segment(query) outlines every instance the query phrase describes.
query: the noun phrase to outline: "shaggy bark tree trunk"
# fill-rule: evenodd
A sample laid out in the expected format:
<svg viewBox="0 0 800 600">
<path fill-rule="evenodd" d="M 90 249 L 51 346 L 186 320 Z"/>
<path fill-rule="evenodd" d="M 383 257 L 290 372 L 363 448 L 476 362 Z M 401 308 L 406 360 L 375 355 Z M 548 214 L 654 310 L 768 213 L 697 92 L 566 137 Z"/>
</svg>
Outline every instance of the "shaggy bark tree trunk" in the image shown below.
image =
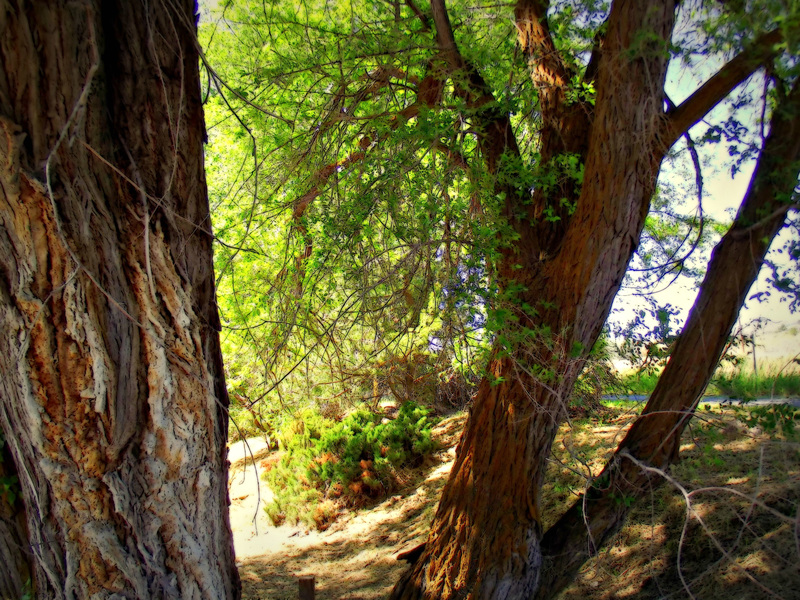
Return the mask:
<svg viewBox="0 0 800 600">
<path fill-rule="evenodd" d="M 218 339 L 208 204 L 203 167 L 204 130 L 195 36 L 195 5 L 190 0 L 65 3 L 0 0 L 0 379 L 0 421 L 18 476 L 27 519 L 27 542 L 18 551 L 18 564 L 31 564 L 38 598 L 235 598 L 240 594 L 228 515 L 226 446 L 227 398 Z M 0 590 L 18 589 L 22 577 L 1 569 Z M 0 549 L 16 547 L 2 514 Z"/>
<path fill-rule="evenodd" d="M 539 498 L 547 459 L 557 426 L 566 413 L 566 402 L 582 365 L 582 359 L 598 337 L 642 230 L 664 148 L 657 135 L 663 128 L 662 91 L 667 61 L 663 48 L 633 48 L 645 32 L 667 44 L 674 21 L 673 3 L 624 2 L 608 19 L 603 57 L 598 66 L 596 108 L 589 121 L 555 100 L 549 102 L 555 114 L 543 114 L 544 129 L 569 129 L 570 136 L 548 135 L 557 148 L 540 151 L 543 156 L 553 156 L 566 149 L 585 149 L 585 174 L 577 207 L 567 226 L 554 228 L 541 217 L 549 206 L 560 206 L 560 196 L 528 195 L 525 190 L 504 189 L 508 218 L 520 238 L 506 251 L 497 269 L 504 289 L 511 291 L 515 322 L 499 334 L 493 361 L 477 395 L 424 550 L 393 590 L 392 599 L 433 598 L 517 599 L 530 597 L 538 589 L 542 566 L 540 504 Z M 491 171 L 500 171 L 505 156 L 516 150 L 510 126 L 498 119 L 487 123 L 482 148 Z M 541 40 L 547 34 L 539 29 L 547 9 L 536 2 L 519 2 L 516 14 L 524 48 L 530 39 Z M 532 68 L 534 79 L 544 86 L 559 78 L 558 72 L 547 77 Z M 562 67 L 545 64 L 543 70 L 553 73 Z M 582 123 L 582 131 L 571 128 Z"/>
<path fill-rule="evenodd" d="M 497 174 L 495 194 L 505 198 L 507 219 L 516 236 L 502 250 L 496 274 L 507 301 L 508 326 L 499 332 L 487 378 L 481 383 L 428 539 L 391 593 L 394 599 L 511 599 L 532 597 L 543 586 L 543 554 L 539 499 L 546 463 L 557 427 L 566 413 L 566 403 L 585 358 L 599 334 L 641 234 L 663 156 L 676 139 L 773 54 L 780 34 L 768 33 L 735 58 L 677 108 L 665 113 L 663 105 L 668 46 L 675 19 L 676 2 L 614 1 L 582 78 L 597 91 L 593 102 L 566 102 L 566 89 L 580 74 L 561 59 L 548 30 L 546 0 L 518 0 L 515 11 L 519 40 L 540 98 L 541 124 L 538 168 L 545 176 L 565 153 L 579 158 L 584 167 L 582 182 L 561 173 L 556 186 L 530 190 L 513 182 L 513 168 L 523 163 L 507 115 L 500 114 L 480 74 L 460 55 L 442 0 L 432 0 L 432 11 L 440 53 L 465 98 L 477 108 L 471 119 L 489 172 Z M 549 538 L 543 549 L 551 554 Z"/>
<path fill-rule="evenodd" d="M 777 108 L 747 193 L 733 225 L 714 250 L 698 297 L 667 364 L 642 414 L 635 422 L 594 485 L 546 532 L 542 544 L 545 566 L 542 584 L 536 598 L 542 600 L 553 598 L 570 583 L 583 563 L 620 530 L 635 501 L 648 497 L 654 487 L 664 483 L 660 478 L 644 471 L 628 457 L 662 470 L 678 459 L 681 435 L 720 360 L 731 331 L 748 292 L 759 272 L 770 244 L 783 224 L 790 205 L 785 199 L 790 197 L 798 179 L 797 162 L 800 158 L 800 82 L 796 82 L 789 96 Z"/>
</svg>

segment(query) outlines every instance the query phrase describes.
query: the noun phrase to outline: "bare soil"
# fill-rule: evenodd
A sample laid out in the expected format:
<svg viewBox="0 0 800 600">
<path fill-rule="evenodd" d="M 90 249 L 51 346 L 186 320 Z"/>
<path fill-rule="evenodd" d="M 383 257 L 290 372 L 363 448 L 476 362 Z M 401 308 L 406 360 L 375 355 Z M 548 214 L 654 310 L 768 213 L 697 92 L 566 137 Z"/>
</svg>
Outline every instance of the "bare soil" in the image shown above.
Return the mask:
<svg viewBox="0 0 800 600">
<path fill-rule="evenodd" d="M 445 420 L 433 430 L 442 448 L 420 468 L 406 474 L 407 483 L 400 492 L 373 506 L 343 514 L 327 531 L 321 532 L 290 525 L 272 526 L 263 510 L 263 503 L 272 497 L 263 480 L 259 481 L 262 505 L 256 510 L 258 492 L 252 459 L 232 457 L 230 485 L 232 527 L 245 600 L 293 600 L 298 598 L 298 577 L 311 575 L 316 578 L 316 600 L 369 600 L 386 597 L 407 564 L 396 559 L 398 554 L 423 542 L 442 488 L 452 465 L 456 445 L 466 419 L 462 414 Z M 258 440 L 248 440 L 259 472 L 268 452 Z M 242 456 L 242 442 L 230 453 Z"/>
<path fill-rule="evenodd" d="M 627 525 L 613 541 L 588 563 L 562 598 L 572 600 L 691 598 L 718 600 L 770 598 L 800 599 L 800 443 L 770 438 L 735 421 L 725 409 L 715 408 L 713 414 L 701 414 L 684 440 L 681 461 L 671 471 L 673 481 L 654 489 L 650 501 L 635 509 Z M 443 448 L 426 464 L 408 475 L 407 485 L 397 494 L 376 505 L 342 515 L 325 533 L 292 526 L 273 527 L 257 504 L 253 460 L 231 460 L 231 517 L 245 600 L 295 600 L 298 596 L 298 577 L 314 575 L 318 600 L 385 598 L 406 565 L 396 556 L 424 541 L 441 490 L 448 475 L 466 416 L 461 415 L 444 420 L 434 431 Z M 635 416 L 615 408 L 596 418 L 580 420 L 562 428 L 554 446 L 553 459 L 543 494 L 547 527 L 586 485 L 588 475 L 596 475 Z M 269 452 L 256 445 L 253 453 L 257 468 Z M 271 494 L 261 480 L 262 503 Z M 688 511 L 684 494 L 689 494 L 690 507 Z"/>
</svg>

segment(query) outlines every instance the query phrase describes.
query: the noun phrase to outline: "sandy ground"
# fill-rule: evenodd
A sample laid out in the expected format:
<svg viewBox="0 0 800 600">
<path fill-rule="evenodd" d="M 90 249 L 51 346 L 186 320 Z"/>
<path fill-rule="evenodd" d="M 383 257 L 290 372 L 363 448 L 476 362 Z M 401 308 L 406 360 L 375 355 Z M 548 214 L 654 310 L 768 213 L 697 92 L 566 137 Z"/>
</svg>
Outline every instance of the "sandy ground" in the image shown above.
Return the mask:
<svg viewBox="0 0 800 600">
<path fill-rule="evenodd" d="M 262 507 L 273 496 L 265 482 L 256 477 L 256 470 L 261 471 L 261 462 L 269 453 L 263 440 L 248 439 L 249 450 L 240 442 L 231 446 L 229 456 L 231 467 L 229 486 L 231 505 L 230 515 L 235 547 L 243 588 L 243 598 L 247 600 L 295 600 L 298 596 L 298 577 L 312 575 L 316 578 L 316 599 L 321 600 L 361 600 L 385 598 L 406 565 L 396 559 L 396 555 L 415 546 L 423 541 L 438 498 L 452 465 L 456 443 L 464 422 L 464 415 L 445 420 L 435 430 L 443 446 L 419 480 L 411 481 L 397 494 L 371 508 L 346 514 L 324 532 L 310 531 L 301 526 L 284 525 L 274 528 Z"/>
<path fill-rule="evenodd" d="M 650 500 L 635 508 L 627 526 L 595 558 L 585 564 L 574 583 L 564 593 L 565 600 L 645 600 L 694 597 L 709 600 L 751 599 L 771 597 L 799 598 L 800 576 L 795 518 L 800 491 L 800 447 L 795 443 L 777 442 L 735 422 L 722 420 L 717 424 L 699 421 L 682 446 L 682 459 L 672 469 L 673 476 L 698 494 L 697 485 L 714 492 L 696 496 L 691 504 L 706 524 L 701 528 L 693 517 L 688 523 L 681 496 L 666 485 L 654 491 Z M 244 600 L 297 600 L 300 576 L 315 576 L 318 600 L 371 600 L 386 597 L 406 566 L 396 555 L 422 543 L 454 458 L 454 448 L 465 421 L 465 414 L 444 421 L 434 432 L 443 448 L 429 463 L 409 474 L 407 484 L 395 495 L 374 506 L 344 514 L 325 533 L 294 526 L 273 527 L 258 504 L 258 487 L 252 459 L 246 459 L 241 443 L 231 448 L 231 518 Z M 621 411 L 617 417 L 564 431 L 554 447 L 555 464 L 570 464 L 570 457 L 591 457 L 591 468 L 598 473 L 607 455 L 615 448 L 632 416 Z M 569 501 L 576 471 L 554 466 L 553 481 L 545 487 L 544 512 Z M 257 469 L 268 454 L 263 441 L 249 441 Z M 685 595 L 677 565 L 695 594 Z M 262 481 L 260 488 L 262 503 L 272 495 Z M 747 500 L 751 495 L 770 510 L 760 510 Z M 718 495 L 722 489 L 738 491 L 742 496 Z M 724 548 L 731 556 L 729 564 L 715 548 Z M 685 559 L 679 564 L 678 539 Z M 776 593 L 764 595 L 766 587 Z"/>
</svg>

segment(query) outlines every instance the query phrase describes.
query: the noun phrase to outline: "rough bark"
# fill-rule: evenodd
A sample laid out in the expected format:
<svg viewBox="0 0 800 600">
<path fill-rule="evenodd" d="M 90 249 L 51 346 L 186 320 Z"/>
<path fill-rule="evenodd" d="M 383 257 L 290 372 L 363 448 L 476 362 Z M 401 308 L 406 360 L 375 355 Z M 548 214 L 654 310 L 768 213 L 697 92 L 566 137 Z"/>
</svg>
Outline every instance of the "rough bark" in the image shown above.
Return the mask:
<svg viewBox="0 0 800 600">
<path fill-rule="evenodd" d="M 19 478 L 14 467 L 13 458 L 0 440 L 0 483 L 11 486 L 8 490 L 4 490 L 5 486 L 0 485 L 0 562 L 5 570 L 4 576 L 0 577 L 0 598 L 21 598 L 26 587 L 30 585 L 32 574 L 32 557 L 27 547 L 28 538 L 24 506 L 21 498 L 16 493 L 16 486 L 13 482 Z"/>
<path fill-rule="evenodd" d="M 502 287 L 515 290 L 514 305 L 532 307 L 515 315 L 517 322 L 500 334 L 489 376 L 480 386 L 425 548 L 393 590 L 392 598 L 525 598 L 538 589 L 542 563 L 539 494 L 552 440 L 581 365 L 581 358 L 599 334 L 642 229 L 664 149 L 658 138 L 663 116 L 661 101 L 667 60 L 662 48 L 632 49 L 639 33 L 645 31 L 664 41 L 669 39 L 674 21 L 674 3 L 616 2 L 609 18 L 603 56 L 598 66 L 596 111 L 582 131 L 587 146 L 584 182 L 575 213 L 566 225 L 562 243 L 541 247 L 538 236 L 546 226 L 530 206 L 530 197 L 511 189 L 505 190 L 509 219 L 521 238 L 505 251 L 498 269 Z M 491 127 L 504 122 L 500 118 L 486 126 L 482 150 L 492 171 L 491 158 L 513 150 L 509 128 Z M 559 199 L 547 197 L 541 200 L 557 205 Z M 547 125 L 550 115 L 541 115 Z"/>
<path fill-rule="evenodd" d="M 542 584 L 535 598 L 542 600 L 553 598 L 570 583 L 583 563 L 619 531 L 635 501 L 646 498 L 661 481 L 644 472 L 626 456 L 662 470 L 677 460 L 681 436 L 722 355 L 730 333 L 749 290 L 759 272 L 770 244 L 782 226 L 789 207 L 786 198 L 790 197 L 798 178 L 797 162 L 800 158 L 800 83 L 796 83 L 788 98 L 777 109 L 748 190 L 733 225 L 714 250 L 700 292 L 668 362 L 642 414 L 635 422 L 604 470 L 590 489 L 545 533 L 542 546 L 545 563 Z"/>
<path fill-rule="evenodd" d="M 0 372 L 0 419 L 19 477 L 27 517 L 28 543 L 36 594 L 41 598 L 234 598 L 240 595 L 227 510 L 226 416 L 227 398 L 220 355 L 202 145 L 204 135 L 193 2 L 22 2 L 0 1 Z"/>
</svg>

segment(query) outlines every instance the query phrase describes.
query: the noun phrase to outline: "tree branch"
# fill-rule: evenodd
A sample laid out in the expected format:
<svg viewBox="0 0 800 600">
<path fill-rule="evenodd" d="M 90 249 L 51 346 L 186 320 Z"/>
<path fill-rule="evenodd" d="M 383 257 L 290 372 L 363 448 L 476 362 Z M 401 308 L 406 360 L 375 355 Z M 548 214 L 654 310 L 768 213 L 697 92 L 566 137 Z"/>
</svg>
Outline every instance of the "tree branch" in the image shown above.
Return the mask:
<svg viewBox="0 0 800 600">
<path fill-rule="evenodd" d="M 463 70 L 465 77 L 454 79 L 457 94 L 464 98 L 469 108 L 475 110 L 472 116 L 479 131 L 478 138 L 479 146 L 490 172 L 496 172 L 501 156 L 507 152 L 518 158 L 520 153 L 511 125 L 508 114 L 502 111 L 493 109 L 489 106 L 495 102 L 494 94 L 476 67 L 465 60 L 458 49 L 444 0 L 432 0 L 431 5 L 439 49 L 451 75 L 456 72 Z"/>
<path fill-rule="evenodd" d="M 555 93 L 559 96 L 559 100 L 563 102 L 564 92 L 572 74 L 564 62 L 554 43 L 550 32 L 546 14 L 549 7 L 549 2 L 538 0 L 519 0 L 515 7 L 515 23 L 518 33 L 518 40 L 522 49 L 527 57 L 534 83 L 539 90 L 541 96 L 544 92 L 546 101 Z M 548 108 L 543 106 L 543 112 Z"/>
<path fill-rule="evenodd" d="M 543 536 L 542 552 L 548 564 L 535 600 L 549 600 L 568 584 L 589 555 L 597 552 L 623 525 L 631 507 L 618 501 L 619 496 L 641 500 L 649 495 L 654 481 L 636 465 L 622 458 L 633 458 L 652 467 L 665 469 L 678 458 L 681 435 L 714 371 L 747 293 L 758 274 L 771 242 L 781 228 L 790 205 L 779 198 L 797 183 L 797 161 L 800 157 L 800 82 L 796 82 L 792 91 L 773 113 L 770 130 L 749 187 L 733 225 L 715 248 L 697 298 L 669 360 L 641 416 L 636 420 L 594 484 L 559 519 Z"/>
<path fill-rule="evenodd" d="M 558 172 L 558 166 L 553 164 L 553 159 L 565 154 L 578 154 L 580 162 L 584 161 L 594 106 L 584 101 L 567 102 L 567 91 L 575 74 L 565 61 L 556 47 L 550 31 L 547 16 L 549 4 L 546 0 L 517 0 L 514 12 L 519 44 L 526 56 L 531 79 L 537 91 L 541 117 L 539 133 L 539 160 L 535 168 L 541 173 Z M 535 241 L 527 254 L 541 258 L 551 256 L 562 240 L 570 215 L 570 207 L 575 205 L 580 188 L 571 181 L 565 180 L 558 184 L 558 190 L 547 190 L 545 186 L 537 186 L 528 205 L 527 220 L 536 226 L 536 232 L 524 237 Z M 600 55 L 599 49 L 593 56 L 595 62 L 591 68 L 596 71 Z"/>
<path fill-rule="evenodd" d="M 763 65 L 779 54 L 775 47 L 784 37 L 779 29 L 775 29 L 757 38 L 754 43 L 731 60 L 688 98 L 674 109 L 667 112 L 668 118 L 663 139 L 667 147 L 671 147 L 683 133 L 690 128 L 729 94 L 733 89 L 744 81 Z"/>
<path fill-rule="evenodd" d="M 584 73 L 583 82 L 588 83 L 593 82 L 597 74 L 597 71 L 602 54 L 603 44 L 605 40 L 606 20 L 598 29 L 593 39 L 593 44 L 590 58 Z"/>
<path fill-rule="evenodd" d="M 432 0 L 431 4 L 431 8 L 433 19 L 435 25 L 438 45 L 441 51 L 446 54 L 448 58 L 456 62 L 450 65 L 455 68 L 463 68 L 464 63 L 457 49 L 452 28 L 446 8 L 444 0 Z"/>
<path fill-rule="evenodd" d="M 416 4 L 413 0 L 406 0 L 406 4 L 419 19 L 421 22 L 423 27 L 423 31 L 427 32 L 431 31 L 431 22 L 430 17 L 423 12 Z"/>
</svg>

